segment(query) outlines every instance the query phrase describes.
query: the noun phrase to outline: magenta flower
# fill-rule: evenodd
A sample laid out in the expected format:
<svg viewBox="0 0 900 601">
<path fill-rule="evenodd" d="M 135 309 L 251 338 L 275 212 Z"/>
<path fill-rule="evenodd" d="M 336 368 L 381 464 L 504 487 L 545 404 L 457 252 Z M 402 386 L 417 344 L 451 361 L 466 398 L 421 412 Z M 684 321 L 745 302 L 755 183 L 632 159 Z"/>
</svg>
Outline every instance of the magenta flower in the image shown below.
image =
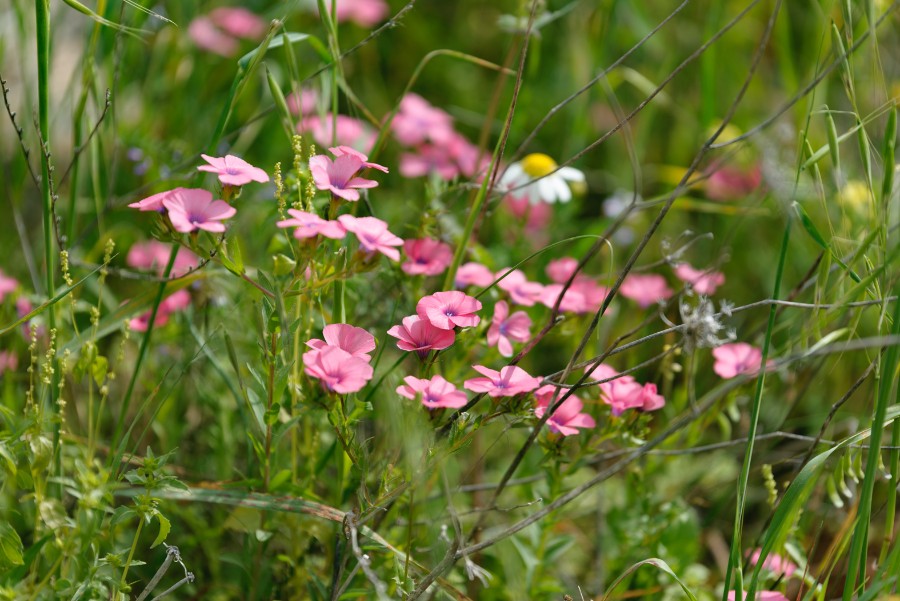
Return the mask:
<svg viewBox="0 0 900 601">
<path fill-rule="evenodd" d="M 346 231 L 340 222 L 325 220 L 314 214 L 294 209 L 288 209 L 287 212 L 293 218 L 279 221 L 275 224 L 280 228 L 295 227 L 293 235 L 296 239 L 303 239 L 310 238 L 319 235 L 334 239 L 341 239 L 346 235 Z"/>
<path fill-rule="evenodd" d="M 7 294 L 17 289 L 19 282 L 15 279 L 4 274 L 2 270 L 0 270 L 0 302 L 2 302 Z"/>
<path fill-rule="evenodd" d="M 392 233 L 387 228 L 387 223 L 374 217 L 364 217 L 358 218 L 347 214 L 339 216 L 338 220 L 343 227 L 357 237 L 360 247 L 368 256 L 376 252 L 380 252 L 392 260 L 399 261 L 400 255 L 399 251 L 396 247 L 403 246 L 403 240 Z"/>
<path fill-rule="evenodd" d="M 154 327 L 162 327 L 167 324 L 171 315 L 176 312 L 186 309 L 190 303 L 190 296 L 188 292 L 182 289 L 165 298 L 159 305 L 154 323 Z M 147 331 L 152 311 L 149 310 L 137 317 L 133 318 L 129 322 L 129 326 L 132 330 L 142 332 Z"/>
<path fill-rule="evenodd" d="M 796 572 L 798 568 L 796 564 L 778 554 L 770 553 L 762 563 L 762 568 L 771 572 L 777 575 L 783 574 L 785 578 L 790 578 Z M 754 550 L 750 558 L 750 565 L 758 565 L 761 553 L 761 549 Z"/>
<path fill-rule="evenodd" d="M 335 346 L 326 346 L 320 350 L 315 348 L 303 354 L 304 371 L 311 377 L 320 380 L 322 384 L 327 390 L 342 394 L 356 392 L 363 388 L 373 375 L 373 367 L 365 360 L 354 356 L 342 349 Z"/>
<path fill-rule="evenodd" d="M 409 259 L 401 265 L 402 270 L 409 275 L 437 275 L 445 271 L 452 261 L 453 252 L 450 246 L 438 240 L 427 238 L 407 240 L 404 243 L 404 251 Z"/>
<path fill-rule="evenodd" d="M 572 395 L 563 402 L 546 422 L 551 431 L 567 436 L 578 434 L 578 428 L 595 428 L 596 423 L 592 416 L 581 412 L 584 403 L 579 397 Z M 535 393 L 537 404 L 535 411 L 536 417 L 542 418 L 554 401 L 555 387 L 551 385 L 546 385 L 539 388 Z M 565 393 L 561 391 L 557 399 Z"/>
<path fill-rule="evenodd" d="M 664 277 L 656 274 L 629 274 L 624 280 L 620 288 L 620 292 L 623 296 L 636 302 L 644 309 L 652 305 L 670 298 L 674 293 L 668 286 Z"/>
<path fill-rule="evenodd" d="M 419 317 L 428 321 L 436 327 L 445 330 L 451 330 L 455 327 L 473 327 L 478 325 L 480 318 L 475 313 L 483 308 L 481 302 L 474 298 L 460 291 L 443 291 L 420 299 L 417 304 L 416 311 Z"/>
<path fill-rule="evenodd" d="M 397 346 L 402 350 L 416 352 L 423 359 L 430 350 L 442 350 L 452 345 L 455 340 L 455 331 L 437 328 L 428 321 L 416 315 L 403 317 L 402 325 L 396 325 L 387 330 L 389 335 L 398 339 Z"/>
<path fill-rule="evenodd" d="M 706 182 L 706 192 L 708 197 L 713 200 L 723 201 L 739 199 L 752 193 L 763 182 L 760 167 L 756 165 L 748 169 L 745 169 L 729 166 L 717 170 L 709 176 Z"/>
<path fill-rule="evenodd" d="M 368 364 L 371 360 L 369 353 L 375 349 L 376 345 L 374 337 L 365 329 L 346 324 L 331 324 L 324 327 L 323 334 L 324 340 L 316 339 L 309 340 L 306 344 L 313 349 L 322 349 L 328 346 L 340 348 L 352 356 L 365 360 Z"/>
<path fill-rule="evenodd" d="M 256 14 L 244 8 L 238 7 L 219 7 L 209 12 L 209 19 L 225 32 L 235 37 L 258 40 L 265 36 L 267 26 L 266 22 Z"/>
<path fill-rule="evenodd" d="M 578 265 L 578 260 L 571 257 L 565 257 L 550 262 L 546 268 L 546 272 L 552 281 L 558 284 L 565 284 L 575 271 Z"/>
<path fill-rule="evenodd" d="M 405 384 L 398 387 L 395 391 L 400 395 L 413 400 L 420 398 L 423 405 L 428 409 L 447 408 L 456 408 L 463 407 L 467 402 L 467 397 L 465 393 L 457 390 L 455 386 L 439 375 L 435 375 L 429 380 L 408 376 L 404 378 Z"/>
<path fill-rule="evenodd" d="M 781 593 L 776 591 L 760 591 L 756 593 L 756 601 L 791 601 Z M 728 601 L 735 601 L 736 597 L 734 591 L 729 591 L 727 597 Z M 746 596 L 742 594 L 741 597 L 741 601 L 745 601 Z"/>
<path fill-rule="evenodd" d="M 558 308 L 564 312 L 570 312 L 578 314 L 593 313 L 599 310 L 607 294 L 608 289 L 598 284 L 589 278 L 585 277 L 577 277 L 565 292 Z M 539 301 L 549 308 L 553 308 L 564 288 L 564 284 L 551 284 L 544 287 Z"/>
<path fill-rule="evenodd" d="M 382 165 L 374 163 L 368 161 L 368 156 L 352 147 L 344 145 L 329 148 L 329 149 L 335 157 L 345 156 L 346 155 L 353 156 L 361 160 L 363 168 L 372 168 L 387 173 L 389 172 L 388 168 Z"/>
<path fill-rule="evenodd" d="M 476 262 L 468 262 L 459 267 L 455 276 L 455 287 L 462 288 L 469 286 L 476 286 L 484 288 L 491 285 L 494 280 L 494 274 L 488 267 Z"/>
<path fill-rule="evenodd" d="M 2 350 L 4 351 L 0 351 L 0 378 L 7 371 L 15 371 L 18 367 L 18 358 L 16 354 L 11 351 Z M 463 403 L 465 405 L 465 399 Z"/>
<path fill-rule="evenodd" d="M 400 158 L 399 172 L 403 176 L 409 178 L 423 177 L 433 173 L 437 174 L 442 180 L 450 181 L 459 175 L 459 169 L 456 163 L 445 148 L 432 145 L 422 145 L 413 153 L 403 153 Z"/>
<path fill-rule="evenodd" d="M 331 114 L 326 114 L 323 118 L 313 115 L 303 119 L 298 125 L 298 133 L 309 133 L 318 144 L 325 146 L 329 146 L 334 143 L 350 147 L 362 149 L 370 149 L 375 139 L 376 135 L 373 129 L 363 121 L 344 115 L 338 115 L 333 119 Z"/>
<path fill-rule="evenodd" d="M 126 264 L 133 268 L 154 271 L 160 276 L 164 273 L 171 250 L 169 245 L 153 240 L 135 244 L 130 248 L 126 258 Z M 181 247 L 178 251 L 170 274 L 172 278 L 179 277 L 197 267 L 199 263 L 198 257 L 188 249 Z"/>
<path fill-rule="evenodd" d="M 241 186 L 253 181 L 264 183 L 269 181 L 269 176 L 262 169 L 255 167 L 238 157 L 229 154 L 224 157 L 212 157 L 201 153 L 202 158 L 209 164 L 198 166 L 197 170 L 217 174 L 221 183 L 232 186 Z"/>
<path fill-rule="evenodd" d="M 540 378 L 532 377 L 524 370 L 517 366 L 504 366 L 499 372 L 480 365 L 474 365 L 473 369 L 485 376 L 469 379 L 464 382 L 464 388 L 479 393 L 486 393 L 493 398 L 513 396 L 535 390 L 540 386 Z"/>
<path fill-rule="evenodd" d="M 541 299 L 544 287 L 540 283 L 528 281 L 524 273 L 519 270 L 512 270 L 508 275 L 498 282 L 497 286 L 508 293 L 512 302 L 525 306 L 532 306 Z M 496 278 L 503 277 L 508 270 L 504 269 L 496 273 Z"/>
<path fill-rule="evenodd" d="M 398 111 L 391 123 L 393 134 L 400 143 L 409 146 L 417 146 L 428 140 L 438 145 L 444 145 L 451 141 L 454 133 L 451 116 L 443 110 L 434 107 L 422 97 L 413 93 L 409 93 L 401 100 Z"/>
<path fill-rule="evenodd" d="M 501 356 L 511 357 L 513 353 L 512 341 L 525 342 L 530 338 L 530 328 L 532 324 L 531 318 L 523 311 L 518 311 L 509 316 L 509 305 L 504 301 L 498 301 L 495 306 L 492 322 L 487 333 L 487 341 L 490 346 L 497 346 Z"/>
<path fill-rule="evenodd" d="M 176 231 L 184 233 L 190 232 L 200 229 L 212 232 L 225 232 L 225 225 L 220 222 L 236 215 L 236 209 L 222 200 L 214 200 L 210 192 L 200 189 L 182 189 L 181 191 L 163 200 L 163 205 L 167 209 L 169 218 Z"/>
<path fill-rule="evenodd" d="M 477 174 L 485 172 L 490 162 L 490 158 L 486 152 L 482 152 L 479 148 L 471 143 L 462 135 L 454 131 L 447 145 L 447 153 L 455 162 L 458 166 L 461 174 L 467 177 L 473 177 Z"/>
<path fill-rule="evenodd" d="M 166 211 L 163 204 L 164 200 L 175 197 L 185 192 L 190 193 L 194 191 L 203 190 L 201 189 L 188 189 L 181 187 L 155 194 L 142 200 L 128 205 L 131 208 L 136 208 L 143 212 L 149 211 L 153 211 L 162 213 Z"/>
<path fill-rule="evenodd" d="M 665 400 L 663 396 L 657 393 L 657 385 L 650 383 L 646 383 L 643 388 L 643 402 L 641 408 L 644 411 L 654 411 L 662 408 L 665 404 Z"/>
<path fill-rule="evenodd" d="M 358 201 L 360 197 L 358 189 L 374 188 L 379 184 L 373 180 L 365 179 L 357 176 L 364 163 L 358 156 L 344 154 L 336 157 L 333 161 L 325 155 L 317 155 L 309 158 L 309 167 L 317 189 L 330 191 L 334 195 L 349 201 Z"/>
<path fill-rule="evenodd" d="M 757 373 L 760 367 L 762 358 L 762 351 L 748 343 L 739 342 L 722 345 L 713 349 L 712 353 L 715 359 L 714 372 L 724 379 L 729 379 L 742 374 L 752 375 Z"/>
<path fill-rule="evenodd" d="M 687 263 L 681 263 L 675 267 L 675 273 L 678 278 L 692 287 L 698 293 L 704 295 L 710 295 L 714 294 L 717 288 L 725 282 L 724 274 L 715 271 L 699 270 L 695 269 Z"/>
<path fill-rule="evenodd" d="M 612 407 L 612 414 L 617 416 L 622 414 L 626 409 L 641 408 L 644 406 L 645 393 L 644 387 L 629 376 L 624 376 L 601 385 L 601 400 Z"/>
</svg>

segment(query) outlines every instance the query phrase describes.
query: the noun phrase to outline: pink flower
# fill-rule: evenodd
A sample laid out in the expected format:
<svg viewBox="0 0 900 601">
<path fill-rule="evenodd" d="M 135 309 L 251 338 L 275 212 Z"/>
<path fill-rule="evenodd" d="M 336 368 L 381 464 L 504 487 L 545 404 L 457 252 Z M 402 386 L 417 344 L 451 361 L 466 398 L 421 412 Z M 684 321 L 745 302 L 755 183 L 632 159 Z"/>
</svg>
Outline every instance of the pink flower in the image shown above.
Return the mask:
<svg viewBox="0 0 900 601">
<path fill-rule="evenodd" d="M 612 414 L 617 416 L 622 414 L 625 410 L 635 408 L 644 408 L 645 392 L 644 387 L 629 376 L 624 376 L 601 385 L 601 399 L 612 407 Z"/>
<path fill-rule="evenodd" d="M 515 198 L 508 194 L 504 199 L 504 203 L 507 208 L 515 217 L 525 220 L 525 228 L 530 232 L 535 232 L 543 230 L 550 222 L 552 215 L 552 209 L 550 204 L 543 202 L 532 204 L 527 197 Z"/>
<path fill-rule="evenodd" d="M 213 10 L 209 13 L 209 17 L 212 22 L 227 33 L 236 37 L 257 40 L 262 38 L 266 32 L 267 26 L 264 20 L 249 10 L 239 7 L 221 7 Z"/>
<path fill-rule="evenodd" d="M 458 166 L 461 173 L 467 177 L 472 177 L 485 171 L 490 162 L 490 157 L 476 146 L 471 143 L 462 135 L 454 131 L 452 136 L 446 147 L 448 155 L 453 159 Z"/>
<path fill-rule="evenodd" d="M 289 111 L 293 114 L 307 115 L 315 110 L 317 102 L 317 94 L 312 90 L 304 89 L 300 91 L 299 96 L 293 92 L 286 97 L 286 101 Z"/>
<path fill-rule="evenodd" d="M 536 282 L 529 282 L 523 272 L 519 270 L 513 270 L 506 275 L 508 270 L 504 269 L 495 274 L 497 279 L 504 277 L 496 284 L 499 288 L 507 292 L 514 303 L 525 306 L 531 306 L 541 299 L 544 286 Z"/>
<path fill-rule="evenodd" d="M 530 328 L 533 320 L 523 311 L 518 311 L 509 316 L 509 305 L 504 301 L 498 301 L 495 306 L 492 322 L 487 333 L 487 341 L 490 346 L 497 346 L 502 356 L 509 357 L 514 353 L 511 341 L 526 342 L 530 337 Z"/>
<path fill-rule="evenodd" d="M 376 345 L 374 337 L 365 329 L 346 324 L 331 324 L 324 327 L 323 332 L 324 341 L 319 339 L 311 339 L 305 344 L 314 349 L 320 349 L 330 346 L 340 348 L 352 356 L 365 360 L 368 364 L 371 360 L 369 353 L 375 349 Z"/>
<path fill-rule="evenodd" d="M 0 302 L 2 302 L 7 294 L 17 289 L 19 282 L 15 279 L 4 274 L 2 270 L 0 270 Z"/>
<path fill-rule="evenodd" d="M 338 221 L 347 231 L 356 235 L 361 249 L 370 255 L 376 252 L 380 252 L 392 260 L 399 261 L 400 256 L 399 251 L 396 247 L 404 245 L 402 240 L 387 229 L 387 223 L 374 217 L 364 217 L 358 218 L 346 214 L 339 216 Z"/>
<path fill-rule="evenodd" d="M 323 155 L 317 155 L 309 158 L 309 165 L 316 187 L 321 190 L 326 190 L 337 196 L 349 201 L 358 201 L 360 197 L 358 189 L 372 188 L 378 186 L 377 182 L 355 176 L 363 167 L 363 161 L 356 156 L 346 154 L 336 157 L 334 161 Z"/>
<path fill-rule="evenodd" d="M 306 212 L 294 209 L 288 209 L 287 212 L 293 218 L 279 221 L 275 224 L 280 228 L 295 227 L 293 236 L 298 239 L 304 239 L 314 237 L 320 235 L 334 239 L 341 239 L 347 234 L 340 222 L 324 220 L 316 215 Z"/>
<path fill-rule="evenodd" d="M 236 215 L 236 209 L 222 200 L 213 200 L 211 192 L 200 189 L 182 189 L 181 191 L 163 200 L 163 204 L 167 210 L 169 218 L 176 231 L 184 233 L 190 232 L 200 229 L 212 232 L 225 232 L 225 225 L 220 222 Z"/>
<path fill-rule="evenodd" d="M 349 146 L 343 145 L 329 148 L 329 151 L 336 157 L 348 155 L 358 158 L 362 163 L 362 168 L 370 168 L 379 170 L 385 173 L 389 172 L 388 168 L 382 165 L 370 162 L 369 163 L 367 155 Z"/>
<path fill-rule="evenodd" d="M 230 57 L 236 54 L 239 45 L 237 40 L 226 34 L 216 27 L 210 18 L 206 16 L 200 16 L 191 21 L 188 28 L 188 34 L 197 47 L 226 57 Z"/>
<path fill-rule="evenodd" d="M 474 392 L 485 393 L 492 397 L 514 396 L 521 393 L 529 392 L 538 388 L 540 384 L 540 378 L 533 377 L 517 366 L 504 366 L 499 372 L 476 364 L 473 368 L 484 376 L 470 379 L 464 382 L 464 387 Z"/>
<path fill-rule="evenodd" d="M 338 22 L 348 21 L 352 21 L 363 27 L 371 27 L 384 20 L 390 10 L 387 4 L 384 0 L 337 0 L 335 17 Z M 331 11 L 331 0 L 325 0 L 326 10 Z"/>
<path fill-rule="evenodd" d="M 710 295 L 714 294 L 718 286 L 724 284 L 725 280 L 724 274 L 715 271 L 697 270 L 685 262 L 675 266 L 675 273 L 678 278 L 692 287 L 698 293 L 704 295 Z"/>
<path fill-rule="evenodd" d="M 713 349 L 712 353 L 715 359 L 714 372 L 726 380 L 742 374 L 756 374 L 760 368 L 763 351 L 747 343 L 739 342 L 722 345 Z"/>
<path fill-rule="evenodd" d="M 138 269 L 155 271 L 160 276 L 164 273 L 171 250 L 170 246 L 155 240 L 150 240 L 145 242 L 133 244 L 126 257 L 126 263 L 131 267 Z M 179 277 L 197 267 L 199 263 L 198 257 L 188 249 L 181 247 L 178 251 L 170 274 L 172 278 Z"/>
<path fill-rule="evenodd" d="M 391 127 L 395 137 L 402 144 L 409 146 L 417 146 L 428 140 L 438 145 L 444 145 L 451 141 L 454 133 L 451 116 L 443 110 L 434 107 L 418 94 L 409 93 L 401 100 L 398 111 L 392 120 Z"/>
<path fill-rule="evenodd" d="M 374 130 L 366 123 L 357 119 L 343 115 L 338 115 L 334 120 L 331 114 L 326 114 L 324 118 L 314 115 L 303 119 L 298 125 L 298 133 L 309 133 L 318 144 L 325 146 L 337 144 L 365 150 L 370 149 L 376 137 Z"/>
<path fill-rule="evenodd" d="M 409 240 L 404 241 L 404 251 L 409 259 L 401 265 L 402 270 L 409 275 L 436 275 L 445 271 L 452 261 L 453 252 L 450 246 L 438 240 L 428 238 Z"/>
<path fill-rule="evenodd" d="M 762 564 L 762 568 L 779 575 L 783 574 L 785 578 L 790 578 L 796 572 L 798 568 L 796 564 L 778 554 L 770 553 Z M 755 549 L 750 558 L 750 564 L 754 565 L 758 564 L 761 553 L 761 549 Z"/>
<path fill-rule="evenodd" d="M 15 304 L 17 317 L 22 318 L 31 313 L 34 308 L 32 303 L 26 296 L 20 295 L 16 300 Z M 26 341 L 30 341 L 31 335 L 31 328 L 32 320 L 27 320 L 22 325 L 23 336 Z M 37 327 L 36 334 L 37 338 L 42 339 L 46 333 L 46 328 L 42 325 Z"/>
<path fill-rule="evenodd" d="M 326 389 L 341 394 L 356 392 L 363 388 L 373 375 L 373 369 L 366 360 L 353 356 L 346 351 L 335 346 L 326 346 L 320 350 L 315 348 L 303 354 L 304 370 L 310 377 L 320 380 Z"/>
<path fill-rule="evenodd" d="M 159 305 L 154 323 L 154 327 L 161 327 L 167 324 L 170 316 L 175 312 L 184 310 L 190 303 L 190 296 L 188 292 L 182 289 L 165 298 Z M 149 310 L 139 316 L 131 319 L 129 323 L 130 328 L 135 331 L 144 332 L 148 329 L 152 311 Z"/>
<path fill-rule="evenodd" d="M 728 166 L 717 170 L 709 176 L 705 184 L 707 196 L 711 199 L 721 201 L 738 199 L 750 194 L 761 184 L 762 178 L 758 164 L 749 169 L 744 169 Z"/>
<path fill-rule="evenodd" d="M 166 191 L 153 195 L 142 200 L 128 205 L 131 208 L 136 208 L 143 212 L 148 211 L 165 212 L 165 208 L 163 204 L 164 200 L 175 197 L 180 194 L 187 192 L 198 191 L 203 189 L 188 189 L 179 187 L 172 190 Z"/>
<path fill-rule="evenodd" d="M 442 179 L 448 181 L 453 179 L 459 175 L 459 170 L 456 164 L 444 148 L 432 145 L 421 145 L 415 153 L 403 153 L 400 158 L 400 165 L 399 170 L 401 175 L 408 178 L 416 178 L 435 173 Z"/>
<path fill-rule="evenodd" d="M 420 398 L 423 405 L 430 410 L 444 407 L 451 408 L 463 407 L 468 401 L 465 393 L 457 390 L 455 386 L 439 375 L 434 375 L 430 380 L 422 379 L 411 376 L 404 377 L 405 384 L 398 387 L 395 391 L 400 395 L 413 400 Z"/>
<path fill-rule="evenodd" d="M 546 268 L 546 272 L 552 281 L 559 284 L 565 284 L 575 271 L 578 265 L 578 260 L 571 257 L 565 257 L 550 262 Z"/>
<path fill-rule="evenodd" d="M 589 278 L 578 276 L 565 292 L 558 308 L 564 312 L 571 312 L 579 314 L 594 313 L 599 310 L 608 292 L 607 288 L 601 286 Z M 564 288 L 564 284 L 551 284 L 544 287 L 539 301 L 549 308 L 553 308 Z"/>
<path fill-rule="evenodd" d="M 646 383 L 643 388 L 643 402 L 641 408 L 644 411 L 654 411 L 662 408 L 665 404 L 665 398 L 657 393 L 657 385 L 650 383 Z"/>
<path fill-rule="evenodd" d="M 791 601 L 781 593 L 776 591 L 760 591 L 756 593 L 756 601 Z M 729 591 L 727 597 L 728 601 L 735 601 L 736 597 L 734 591 Z M 742 593 L 741 598 L 742 601 L 746 599 L 746 596 Z"/>
<path fill-rule="evenodd" d="M 0 377 L 7 371 L 15 371 L 18 367 L 18 358 L 16 354 L 11 351 L 4 351 L 0 351 Z"/>
<path fill-rule="evenodd" d="M 269 181 L 269 176 L 262 169 L 255 167 L 238 157 L 229 154 L 224 157 L 212 157 L 201 153 L 201 157 L 210 165 L 203 165 L 196 167 L 200 171 L 216 173 L 222 184 L 233 186 L 241 186 L 252 181 L 264 183 Z"/>
<path fill-rule="evenodd" d="M 428 321 L 416 315 L 403 317 L 402 325 L 395 325 L 388 330 L 387 334 L 398 339 L 397 347 L 406 351 L 415 351 L 423 359 L 430 350 L 442 350 L 452 345 L 455 340 L 455 331 L 437 328 Z"/>
<path fill-rule="evenodd" d="M 455 326 L 464 327 L 473 327 L 478 325 L 480 318 L 475 313 L 483 308 L 481 302 L 463 292 L 453 291 L 436 292 L 432 295 L 421 298 L 417 303 L 416 312 L 420 318 L 428 321 L 437 328 L 445 330 L 453 330 Z"/>
<path fill-rule="evenodd" d="M 461 288 L 474 285 L 483 288 L 491 285 L 495 279 L 493 273 L 488 267 L 476 262 L 468 262 L 459 267 L 455 276 L 455 286 Z"/>
<path fill-rule="evenodd" d="M 572 395 L 561 404 L 547 421 L 547 425 L 551 431 L 559 433 L 565 436 L 578 434 L 578 428 L 592 428 L 596 426 L 595 420 L 589 415 L 581 412 L 584 403 L 579 397 Z M 551 406 L 551 402 L 555 403 L 554 398 L 556 387 L 548 384 L 539 388 L 535 393 L 537 404 L 535 411 L 535 416 L 541 419 Z M 561 390 L 556 400 L 565 392 Z"/>
<path fill-rule="evenodd" d="M 656 274 L 629 274 L 624 280 L 620 288 L 621 295 L 636 302 L 640 307 L 645 308 L 671 297 L 674 293 L 668 286 L 664 277 Z"/>
</svg>

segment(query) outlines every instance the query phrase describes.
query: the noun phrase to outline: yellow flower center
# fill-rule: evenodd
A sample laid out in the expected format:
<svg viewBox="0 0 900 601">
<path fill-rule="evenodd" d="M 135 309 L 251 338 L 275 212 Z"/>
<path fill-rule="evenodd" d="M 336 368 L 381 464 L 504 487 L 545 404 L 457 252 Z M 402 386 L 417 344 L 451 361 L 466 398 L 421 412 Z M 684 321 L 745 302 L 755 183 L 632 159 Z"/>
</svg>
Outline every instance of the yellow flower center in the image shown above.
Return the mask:
<svg viewBox="0 0 900 601">
<path fill-rule="evenodd" d="M 535 153 L 525 156 L 520 163 L 522 168 L 531 178 L 540 178 L 556 170 L 558 167 L 557 163 L 548 155 L 541 153 Z"/>
</svg>

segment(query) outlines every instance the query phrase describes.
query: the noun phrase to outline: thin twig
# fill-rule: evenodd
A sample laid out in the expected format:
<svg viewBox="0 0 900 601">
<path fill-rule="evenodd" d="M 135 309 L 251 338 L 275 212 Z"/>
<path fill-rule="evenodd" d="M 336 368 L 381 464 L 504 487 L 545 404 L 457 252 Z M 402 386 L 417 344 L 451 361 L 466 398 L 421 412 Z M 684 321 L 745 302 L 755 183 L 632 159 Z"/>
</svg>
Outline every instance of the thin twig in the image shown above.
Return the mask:
<svg viewBox="0 0 900 601">
<path fill-rule="evenodd" d="M 27 168 L 36 187 L 40 188 L 40 181 L 30 162 L 30 151 L 25 143 L 23 129 L 17 124 L 16 117 L 17 113 L 12 110 L 8 96 L 10 90 L 7 86 L 7 81 L 0 76 L 0 89 L 2 89 L 3 100 L 9 117 L 13 127 L 16 132 L 17 136 Z"/>
<path fill-rule="evenodd" d="M 73 156 L 68 166 L 60 179 L 60 186 L 62 186 L 81 153 L 85 150 L 93 137 L 99 129 L 111 106 L 111 89 L 106 89 L 106 98 L 104 107 L 99 117 L 87 138 L 81 145 L 74 149 Z"/>
</svg>

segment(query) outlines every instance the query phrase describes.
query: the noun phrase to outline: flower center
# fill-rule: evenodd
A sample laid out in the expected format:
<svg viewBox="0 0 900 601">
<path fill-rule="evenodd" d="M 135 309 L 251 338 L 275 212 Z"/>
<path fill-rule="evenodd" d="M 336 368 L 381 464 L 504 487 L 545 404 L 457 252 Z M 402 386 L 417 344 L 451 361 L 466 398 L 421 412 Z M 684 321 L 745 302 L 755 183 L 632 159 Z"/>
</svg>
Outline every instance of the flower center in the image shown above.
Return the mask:
<svg viewBox="0 0 900 601">
<path fill-rule="evenodd" d="M 556 162 L 548 155 L 541 153 L 533 153 L 524 157 L 521 161 L 521 167 L 527 174 L 533 178 L 540 178 L 556 170 L 558 166 Z"/>
<path fill-rule="evenodd" d="M 205 217 L 196 215 L 191 213 L 188 217 L 189 221 L 193 224 L 197 224 L 205 222 Z"/>
<path fill-rule="evenodd" d="M 239 174 L 241 172 L 237 169 L 233 168 L 226 168 L 225 170 L 226 174 L 234 176 Z"/>
</svg>

